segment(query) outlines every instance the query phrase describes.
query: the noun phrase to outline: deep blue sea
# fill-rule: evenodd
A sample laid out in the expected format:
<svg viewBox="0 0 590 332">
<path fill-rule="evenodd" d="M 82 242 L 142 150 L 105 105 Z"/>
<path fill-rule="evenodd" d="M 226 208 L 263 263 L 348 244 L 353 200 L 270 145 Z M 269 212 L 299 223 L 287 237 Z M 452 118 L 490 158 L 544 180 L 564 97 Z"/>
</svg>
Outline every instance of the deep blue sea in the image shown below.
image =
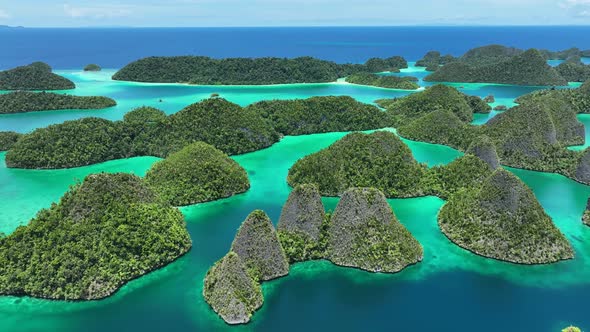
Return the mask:
<svg viewBox="0 0 590 332">
<path fill-rule="evenodd" d="M 34 28 L 16 29 L 0 29 L 0 67 L 5 69 L 35 61 L 44 61 L 57 69 L 79 68 L 89 63 L 98 63 L 104 68 L 118 68 L 138 58 L 156 55 L 202 55 L 214 57 L 248 57 L 277 56 L 282 57 L 311 56 L 339 62 L 362 62 L 368 58 L 402 55 L 409 60 L 417 60 L 430 49 L 458 55 L 473 47 L 495 43 L 522 48 L 541 48 L 559 50 L 575 46 L 584 49 L 590 49 L 590 27 L 570 27 L 332 27 L 310 28 L 132 28 L 38 29 Z"/>
</svg>

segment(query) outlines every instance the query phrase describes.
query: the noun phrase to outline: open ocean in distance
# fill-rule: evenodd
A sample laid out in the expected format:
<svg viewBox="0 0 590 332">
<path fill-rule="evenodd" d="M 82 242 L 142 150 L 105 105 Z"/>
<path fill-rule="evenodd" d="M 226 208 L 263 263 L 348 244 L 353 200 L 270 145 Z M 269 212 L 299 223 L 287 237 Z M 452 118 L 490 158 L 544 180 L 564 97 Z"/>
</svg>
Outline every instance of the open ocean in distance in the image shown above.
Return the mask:
<svg viewBox="0 0 590 332">
<path fill-rule="evenodd" d="M 494 43 L 523 48 L 540 48 L 559 50 L 575 46 L 584 49 L 590 49 L 590 26 L 564 26 L 560 27 L 327 27 L 293 28 L 77 28 L 47 29 L 35 28 L 14 29 L 10 28 L 0 28 L 0 68 L 4 69 L 37 61 L 45 61 L 56 69 L 68 69 L 79 68 L 89 63 L 98 63 L 104 68 L 119 68 L 132 61 L 146 56 L 165 55 L 204 55 L 218 58 L 229 57 L 255 57 L 272 56 L 285 57 L 310 56 L 340 62 L 362 62 L 371 57 L 385 57 L 400 54 L 410 61 L 420 59 L 429 49 L 459 55 L 471 48 Z"/>
</svg>

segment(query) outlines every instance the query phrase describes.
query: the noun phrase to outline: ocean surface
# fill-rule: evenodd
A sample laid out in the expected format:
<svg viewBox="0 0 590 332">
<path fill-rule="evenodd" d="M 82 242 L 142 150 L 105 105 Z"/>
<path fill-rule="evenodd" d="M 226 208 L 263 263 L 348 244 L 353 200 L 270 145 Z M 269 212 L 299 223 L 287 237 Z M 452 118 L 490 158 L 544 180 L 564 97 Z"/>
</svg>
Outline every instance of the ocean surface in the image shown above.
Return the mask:
<svg viewBox="0 0 590 332">
<path fill-rule="evenodd" d="M 44 61 L 58 69 L 81 68 L 89 63 L 97 63 L 104 68 L 118 68 L 141 57 L 161 55 L 201 55 L 219 58 L 226 57 L 254 57 L 273 56 L 284 57 L 311 56 L 339 62 L 362 62 L 371 57 L 386 57 L 394 55 L 403 55 L 409 60 L 419 60 L 428 50 L 437 50 L 458 56 L 471 48 L 494 43 L 523 48 L 537 48 L 560 50 L 576 46 L 582 49 L 590 49 L 590 26 L 570 27 L 413 27 L 263 28 L 173 28 L 43 29 L 0 29 L 0 68 L 8 68 L 36 61 Z"/>
<path fill-rule="evenodd" d="M 205 303 L 202 296 L 202 281 L 208 268 L 227 252 L 239 225 L 253 209 L 264 209 L 276 223 L 290 190 L 286 182 L 287 171 L 298 159 L 327 147 L 347 133 L 329 133 L 285 138 L 268 149 L 233 157 L 249 173 L 251 188 L 247 193 L 224 200 L 182 208 L 194 246 L 188 254 L 164 268 L 131 282 L 110 298 L 101 301 L 81 302 L 48 301 L 24 297 L 0 297 L 0 331 L 279 331 L 420 331 L 487 332 L 510 331 L 555 332 L 572 323 L 590 331 L 587 303 L 590 296 L 590 227 L 582 225 L 581 218 L 590 188 L 559 175 L 510 169 L 531 187 L 544 208 L 574 247 L 576 257 L 572 260 L 544 266 L 523 266 L 500 262 L 474 255 L 452 244 L 438 229 L 436 216 L 444 201 L 434 197 L 389 200 L 398 218 L 424 246 L 425 260 L 396 274 L 375 274 L 335 266 L 324 260 L 293 265 L 288 277 L 263 284 L 265 302 L 248 326 L 228 327 Z M 170 29 L 0 29 L 0 69 L 40 60 L 47 61 L 61 74 L 75 81 L 78 89 L 67 92 L 79 95 L 104 95 L 117 99 L 118 106 L 102 110 L 69 110 L 0 115 L 0 129 L 23 132 L 77 118 L 95 116 L 116 120 L 135 107 L 146 105 L 158 107 L 170 114 L 213 93 L 241 105 L 267 99 L 285 99 L 327 95 L 349 95 L 361 101 L 370 103 L 379 98 L 401 97 L 412 92 L 338 83 L 267 86 L 190 86 L 175 84 L 148 84 L 111 81 L 112 69 L 97 73 L 84 73 L 79 68 L 92 61 L 107 68 L 117 68 L 136 58 L 151 55 L 196 54 L 219 57 L 234 56 L 287 56 L 310 55 L 342 62 L 359 62 L 373 56 L 403 55 L 413 61 L 432 48 L 458 55 L 471 47 L 494 42 L 523 47 L 561 49 L 574 46 L 590 49 L 590 27 L 494 28 L 392 28 Z M 0 231 L 9 234 L 35 216 L 36 212 L 59 200 L 69 186 L 89 174 L 99 172 L 129 172 L 142 176 L 158 158 L 144 157 L 116 160 L 92 166 L 60 170 L 24 170 L 6 168 L 5 153 L 0 151 Z M 497 104 L 512 106 L 514 98 L 541 88 L 488 84 L 455 84 L 462 92 L 483 97 L 493 93 Z M 418 160 L 431 166 L 449 163 L 462 154 L 448 147 L 405 140 Z M 398 75 L 425 76 L 423 69 L 411 66 Z M 590 141 L 590 115 L 579 115 L 579 119 L 586 125 L 586 141 Z M 334 210 L 338 199 L 324 199 L 327 210 Z M 474 123 L 483 124 L 494 114 L 475 117 Z"/>
</svg>

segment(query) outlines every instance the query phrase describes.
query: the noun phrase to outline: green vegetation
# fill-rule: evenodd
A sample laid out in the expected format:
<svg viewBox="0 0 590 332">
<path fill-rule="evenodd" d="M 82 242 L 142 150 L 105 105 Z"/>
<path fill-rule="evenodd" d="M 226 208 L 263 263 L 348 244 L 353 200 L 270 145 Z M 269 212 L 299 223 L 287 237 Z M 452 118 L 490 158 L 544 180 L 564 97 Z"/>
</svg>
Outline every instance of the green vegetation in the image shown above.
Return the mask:
<svg viewBox="0 0 590 332">
<path fill-rule="evenodd" d="M 262 210 L 256 210 L 251 213 L 241 225 L 232 244 L 231 250 L 240 256 L 254 280 L 264 281 L 274 279 L 288 274 L 289 270 L 289 264 L 270 218 Z"/>
<path fill-rule="evenodd" d="M 447 199 L 462 189 L 477 187 L 491 174 L 492 168 L 483 160 L 471 154 L 467 154 L 444 166 L 436 166 L 430 169 L 425 180 L 425 186 L 429 187 L 431 194 L 442 198 Z"/>
<path fill-rule="evenodd" d="M 590 79 L 590 65 L 586 65 L 581 62 L 580 58 L 577 58 L 566 61 L 562 63 L 556 67 L 557 72 L 569 82 L 584 82 Z"/>
<path fill-rule="evenodd" d="M 423 91 L 406 96 L 402 98 L 378 100 L 377 103 L 382 107 L 386 108 L 394 123 L 398 127 L 404 125 L 429 113 L 440 110 L 449 111 L 455 114 L 461 121 L 470 122 L 473 120 L 473 113 L 489 113 L 491 108 L 479 98 L 465 95 L 452 87 L 439 84 L 428 88 Z"/>
<path fill-rule="evenodd" d="M 220 260 L 208 271 L 204 281 L 203 294 L 204 298 L 211 306 L 224 320 L 227 324 L 244 324 L 249 322 L 251 316 L 263 303 L 263 295 L 259 284 L 250 277 L 244 264 L 238 255 L 234 252 L 230 252 Z"/>
<path fill-rule="evenodd" d="M 383 76 L 370 73 L 358 73 L 350 75 L 346 78 L 346 82 L 355 84 L 375 86 L 385 88 L 397 89 L 414 90 L 418 89 L 419 85 L 415 82 L 417 78 L 411 77 Z"/>
<path fill-rule="evenodd" d="M 12 148 L 17 141 L 23 135 L 15 132 L 8 131 L 6 132 L 0 132 L 0 151 L 6 151 Z"/>
<path fill-rule="evenodd" d="M 561 260 L 573 258 L 573 249 L 567 240 L 553 224 L 550 217 L 546 214 L 530 189 L 517 177 L 509 172 L 499 168 L 479 187 L 464 189 L 453 195 L 439 213 L 439 225 L 444 234 L 452 241 L 462 247 L 480 255 L 510 262 L 524 264 L 539 264 L 555 262 Z"/>
<path fill-rule="evenodd" d="M 150 57 L 138 60 L 129 64 L 115 74 L 112 79 L 130 81 L 168 83 L 182 83 L 216 85 L 249 85 L 272 84 L 309 83 L 334 82 L 339 78 L 360 72 L 378 72 L 407 67 L 406 61 L 400 57 L 393 57 L 385 59 L 369 59 L 366 64 L 338 64 L 334 62 L 316 59 L 311 57 L 303 57 L 291 59 L 281 58 L 238 58 L 216 59 L 199 56 L 179 56 L 175 57 Z"/>
<path fill-rule="evenodd" d="M 450 55 L 441 56 L 440 52 L 436 51 L 428 51 L 424 57 L 416 62 L 415 66 L 422 67 L 426 67 L 426 71 L 436 71 L 441 65 L 445 65 L 452 62 L 456 61 L 456 58 Z"/>
<path fill-rule="evenodd" d="M 75 85 L 73 82 L 61 76 L 52 73 L 50 65 L 40 62 L 36 62 L 31 64 L 0 72 L 0 90 L 61 90 L 74 89 Z"/>
<path fill-rule="evenodd" d="M 72 187 L 61 199 L 59 203 L 39 212 L 29 225 L 20 227 L 10 235 L 0 239 L 0 295 L 29 296 L 52 299 L 75 300 L 101 299 L 114 293 L 125 283 L 172 262 L 191 248 L 191 241 L 182 215 L 178 210 L 160 202 L 156 195 L 136 176 L 127 174 L 102 174 L 88 175 L 83 183 Z"/>
<path fill-rule="evenodd" d="M 456 62 L 451 62 L 425 78 L 425 81 L 439 82 L 498 83 L 518 85 L 548 86 L 553 85 L 567 85 L 567 81 L 553 68 L 547 64 L 546 59 L 538 50 L 532 49 L 522 53 L 512 49 L 497 47 L 490 48 L 479 48 L 468 52 Z"/>
<path fill-rule="evenodd" d="M 327 148 L 297 161 L 289 170 L 288 183 L 292 186 L 303 184 L 316 184 L 323 196 L 340 196 L 350 187 L 374 187 L 383 191 L 387 197 L 412 197 L 425 195 L 420 182 L 426 171 L 426 167 L 416 162 L 412 155 L 411 150 L 394 134 L 390 132 L 379 131 L 371 134 L 351 133 Z"/>
<path fill-rule="evenodd" d="M 496 148 L 494 143 L 487 135 L 483 135 L 473 140 L 467 151 L 468 154 L 471 154 L 476 156 L 489 165 L 491 169 L 495 169 L 500 167 L 500 163 Z"/>
<path fill-rule="evenodd" d="M 562 332 L 581 332 L 583 331 L 579 328 L 574 326 L 570 326 L 562 330 Z"/>
<path fill-rule="evenodd" d="M 338 204 L 331 221 L 329 232 L 328 259 L 337 265 L 354 267 L 373 272 L 397 272 L 408 266 L 421 261 L 423 257 L 423 250 L 421 245 L 397 219 L 381 191 L 371 188 L 353 188 L 346 191 Z"/>
<path fill-rule="evenodd" d="M 390 125 L 389 120 L 385 113 L 372 105 L 361 103 L 349 96 L 329 96 L 325 97 L 314 97 L 306 99 L 260 101 L 245 108 L 254 113 L 259 114 L 270 121 L 277 132 L 283 135 L 300 135 L 316 133 L 351 131 L 359 131 L 382 128 Z"/>
<path fill-rule="evenodd" d="M 86 118 L 38 129 L 24 136 L 7 154 L 6 159 L 8 167 L 53 169 L 83 166 L 115 159 L 149 155 L 164 158 L 190 144 L 201 141 L 211 145 L 230 155 L 245 153 L 266 148 L 279 140 L 281 135 L 295 135 L 334 131 L 368 130 L 386 127 L 390 122 L 386 114 L 376 107 L 360 103 L 349 97 L 316 97 L 304 100 L 269 101 L 257 103 L 244 108 L 220 98 L 211 98 L 189 106 L 177 113 L 167 116 L 162 111 L 148 107 L 143 107 L 126 114 L 123 120 L 114 122 L 96 118 Z"/>
<path fill-rule="evenodd" d="M 0 94 L 0 114 L 21 113 L 26 112 L 52 110 L 79 109 L 101 109 L 111 107 L 116 105 L 116 101 L 110 98 L 99 96 L 84 97 L 61 94 L 42 92 L 36 92 L 18 91 L 6 94 Z"/>
<path fill-rule="evenodd" d="M 237 163 L 221 151 L 203 142 L 198 142 L 187 146 L 177 152 L 173 153 L 164 160 L 157 162 L 146 174 L 146 183 L 166 201 L 174 206 L 183 206 L 225 198 L 247 191 L 250 185 L 246 171 Z"/>
<path fill-rule="evenodd" d="M 89 64 L 84 67 L 84 71 L 90 71 L 94 72 L 101 71 L 102 69 L 99 65 L 95 64 Z"/>
</svg>

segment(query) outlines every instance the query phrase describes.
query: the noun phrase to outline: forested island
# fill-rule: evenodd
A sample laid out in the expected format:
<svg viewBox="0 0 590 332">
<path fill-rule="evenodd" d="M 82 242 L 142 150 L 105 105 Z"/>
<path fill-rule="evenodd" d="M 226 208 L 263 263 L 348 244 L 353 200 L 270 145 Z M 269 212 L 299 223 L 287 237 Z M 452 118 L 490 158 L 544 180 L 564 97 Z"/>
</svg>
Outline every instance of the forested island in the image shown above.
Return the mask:
<svg viewBox="0 0 590 332">
<path fill-rule="evenodd" d="M 547 60 L 538 50 L 532 49 L 521 53 L 517 50 L 496 45 L 471 50 L 460 58 L 441 67 L 428 76 L 424 78 L 425 81 L 436 82 L 494 83 L 537 86 L 567 86 L 567 80 L 562 77 L 556 69 L 547 64 Z"/>
<path fill-rule="evenodd" d="M 91 300 L 104 298 L 112 294 L 129 281 L 168 264 L 187 252 L 191 247 L 191 240 L 185 226 L 184 218 L 180 211 L 161 201 L 156 194 L 147 187 L 139 177 L 124 173 L 110 174 L 102 173 L 87 176 L 84 181 L 70 188 L 57 204 L 40 211 L 28 225 L 19 227 L 11 234 L 0 239 L 0 294 L 66 300 Z"/>
<path fill-rule="evenodd" d="M 307 57 L 302 57 L 290 59 L 284 58 L 236 58 L 216 59 L 200 56 L 176 56 L 174 57 L 150 57 L 138 60 L 127 65 L 116 73 L 113 77 L 114 80 L 160 83 L 183 83 L 207 85 L 255 85 L 334 82 L 339 78 L 362 72 L 380 72 L 398 69 L 407 68 L 407 61 L 401 57 L 397 56 L 384 59 L 376 58 L 371 58 L 363 64 L 338 64 L 334 62 Z"/>
<path fill-rule="evenodd" d="M 145 179 L 147 185 L 160 195 L 160 197 L 173 206 L 185 206 L 229 197 L 246 191 L 251 187 L 246 171 L 237 163 L 221 151 L 208 144 L 202 142 L 198 142 L 187 146 L 177 152 L 171 154 L 165 159 L 154 164 L 147 173 Z"/>
<path fill-rule="evenodd" d="M 15 132 L 8 131 L 6 132 L 0 132 L 0 151 L 5 151 L 11 149 L 19 138 L 23 135 Z"/>
<path fill-rule="evenodd" d="M 590 184 L 590 153 L 570 151 L 566 146 L 583 144 L 585 140 L 584 127 L 576 118 L 576 114 L 590 112 L 590 103 L 589 82 L 577 89 L 559 90 L 543 90 L 518 98 L 519 105 L 494 117 L 482 126 L 471 125 L 467 120 L 466 113 L 451 109 L 446 104 L 444 98 L 437 98 L 436 94 L 428 93 L 429 88 L 404 99 L 394 100 L 383 100 L 379 102 L 393 118 L 400 135 L 409 139 L 447 145 L 465 152 L 480 136 L 487 136 L 495 146 L 501 163 L 507 166 L 562 174 L 582 183 Z M 413 112 L 408 117 L 406 108 L 418 110 L 425 104 L 430 105 L 427 112 Z"/>
<path fill-rule="evenodd" d="M 75 84 L 68 79 L 53 73 L 50 66 L 42 62 L 36 62 L 31 64 L 0 72 L 0 90 L 66 90 L 75 88 Z"/>
<path fill-rule="evenodd" d="M 199 141 L 205 142 L 230 155 L 246 153 L 268 147 L 278 141 L 282 135 L 295 135 L 336 131 L 366 130 L 387 127 L 389 123 L 387 115 L 375 106 L 360 103 L 349 97 L 316 97 L 303 100 L 267 101 L 243 107 L 220 98 L 211 98 L 189 106 L 174 114 L 167 116 L 161 111 L 153 108 L 143 107 L 127 113 L 122 121 L 113 121 L 97 118 L 85 118 L 38 129 L 18 140 L 6 154 L 7 167 L 52 169 L 85 166 L 110 160 L 138 156 L 148 156 L 164 157 L 192 143 Z"/>
<path fill-rule="evenodd" d="M 356 74 L 352 74 L 346 78 L 346 82 L 355 84 L 364 85 L 374 86 L 378 87 L 395 89 L 412 90 L 417 90 L 420 86 L 416 82 L 418 78 L 411 77 L 383 76 L 371 73 L 358 73 Z"/>
<path fill-rule="evenodd" d="M 87 72 L 97 72 L 102 70 L 102 69 L 99 65 L 95 64 L 89 64 L 85 66 L 83 70 Z"/>
<path fill-rule="evenodd" d="M 438 218 L 439 225 L 444 234 L 452 241 L 462 247 L 483 256 L 520 264 L 544 264 L 573 258 L 573 249 L 565 237 L 557 228 L 536 199 L 533 193 L 518 177 L 499 167 L 480 187 L 465 189 L 452 196 L 440 211 Z"/>
<path fill-rule="evenodd" d="M 22 113 L 27 112 L 51 110 L 84 109 L 101 109 L 116 106 L 116 101 L 108 97 L 96 96 L 77 96 L 45 92 L 18 91 L 5 94 L 0 94 L 0 114 Z"/>
<path fill-rule="evenodd" d="M 203 297 L 227 324 L 241 324 L 249 322 L 252 315 L 263 303 L 259 282 L 287 275 L 289 271 L 289 263 L 313 259 L 327 259 L 338 265 L 358 268 L 373 272 L 397 272 L 410 265 L 420 262 L 424 256 L 422 246 L 398 220 L 381 192 L 371 188 L 352 188 L 345 193 L 339 203 L 333 216 L 326 214 L 317 187 L 309 185 L 295 187 L 282 211 L 277 232 L 268 216 L 262 211 L 258 210 L 251 213 L 240 227 L 228 254 L 214 265 L 208 272 L 204 281 Z"/>
</svg>

